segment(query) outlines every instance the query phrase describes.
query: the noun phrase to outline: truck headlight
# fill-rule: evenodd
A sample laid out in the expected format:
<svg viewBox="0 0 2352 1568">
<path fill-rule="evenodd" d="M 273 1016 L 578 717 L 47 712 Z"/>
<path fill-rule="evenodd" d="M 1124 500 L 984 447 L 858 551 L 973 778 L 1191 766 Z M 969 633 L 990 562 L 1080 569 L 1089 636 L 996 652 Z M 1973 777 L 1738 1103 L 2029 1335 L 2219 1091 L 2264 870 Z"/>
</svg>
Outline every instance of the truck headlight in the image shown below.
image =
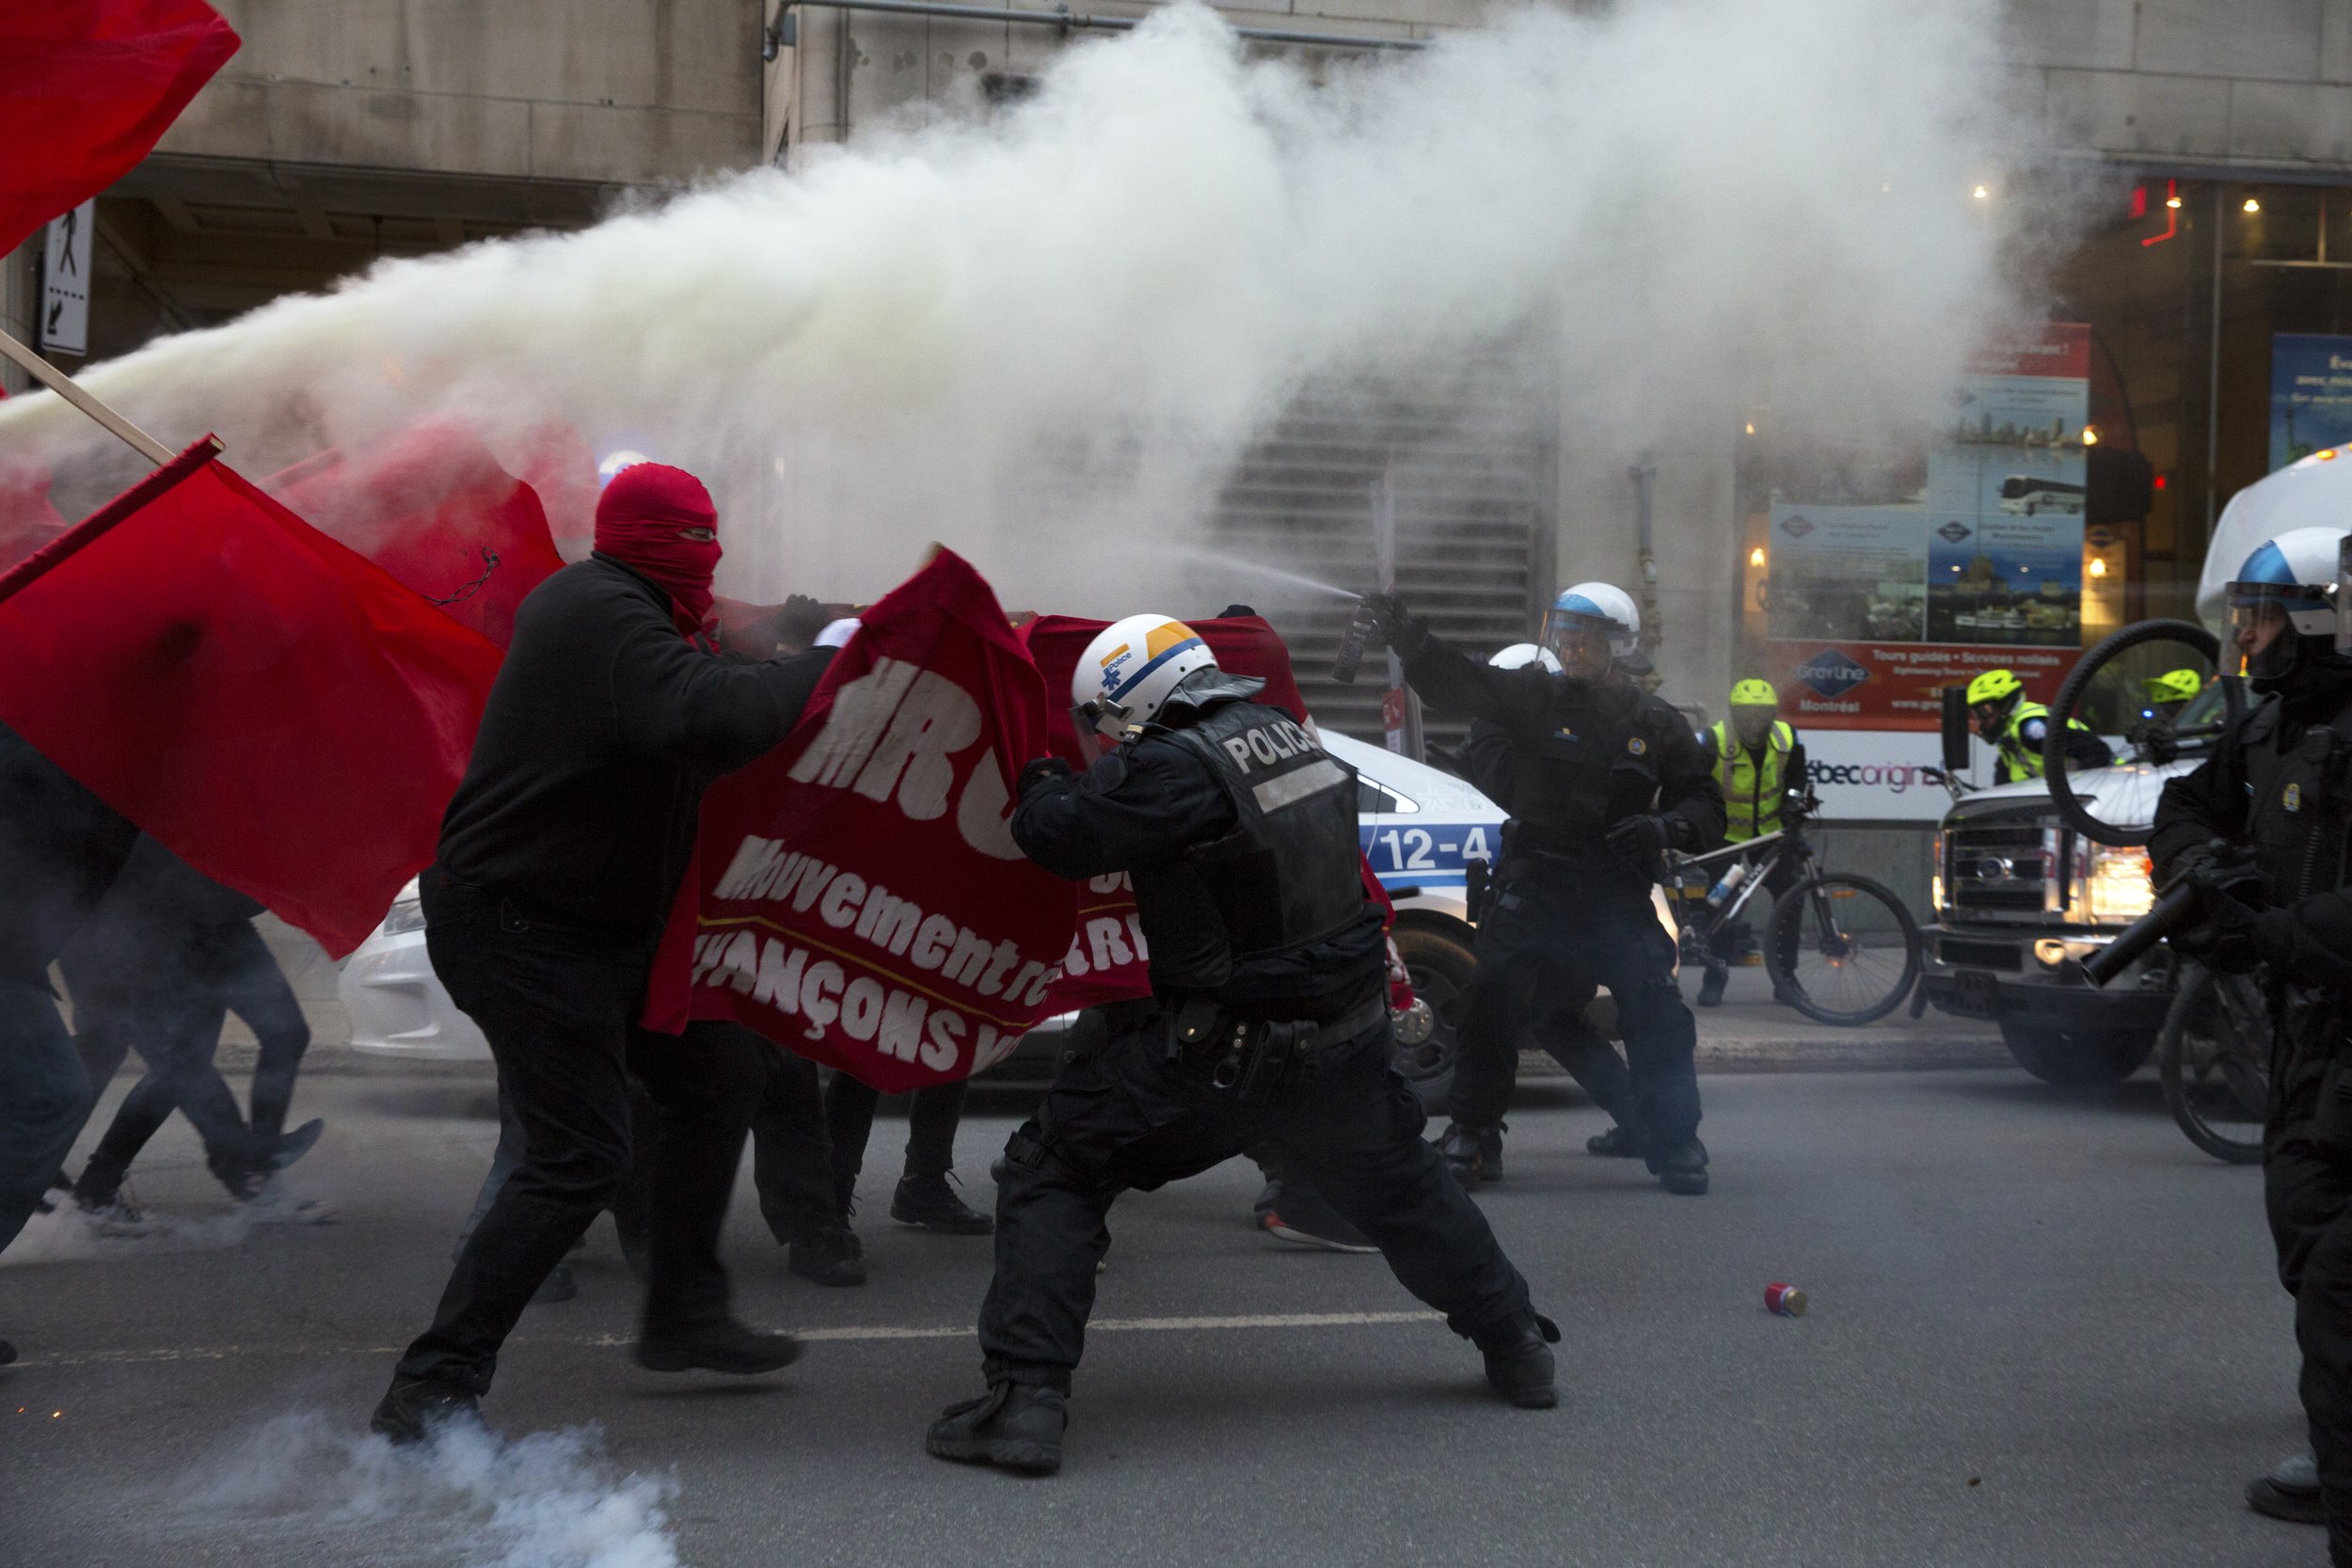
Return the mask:
<svg viewBox="0 0 2352 1568">
<path fill-rule="evenodd" d="M 1940 916 L 1946 909 L 1945 897 L 1946 833 L 1940 829 L 1934 832 L 1931 858 L 1931 909 Z"/>
<path fill-rule="evenodd" d="M 2090 845 L 2085 879 L 2084 909 L 2091 925 L 2125 927 L 2149 911 L 2153 903 L 2152 863 L 2144 848 Z"/>
</svg>

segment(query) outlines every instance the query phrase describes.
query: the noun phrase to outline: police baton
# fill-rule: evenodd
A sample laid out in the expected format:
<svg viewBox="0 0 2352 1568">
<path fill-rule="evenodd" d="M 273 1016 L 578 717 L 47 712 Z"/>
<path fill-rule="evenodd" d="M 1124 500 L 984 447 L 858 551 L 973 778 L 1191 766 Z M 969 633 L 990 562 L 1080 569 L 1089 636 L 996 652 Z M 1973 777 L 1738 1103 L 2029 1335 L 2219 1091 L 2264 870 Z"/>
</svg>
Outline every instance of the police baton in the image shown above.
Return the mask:
<svg viewBox="0 0 2352 1568">
<path fill-rule="evenodd" d="M 2143 954 L 2179 927 L 2188 924 L 2195 911 L 2198 900 L 2195 887 L 2185 879 L 2160 896 L 2147 913 L 2125 928 L 2101 949 L 2080 962 L 2081 971 L 2093 986 L 2105 987 Z"/>
</svg>

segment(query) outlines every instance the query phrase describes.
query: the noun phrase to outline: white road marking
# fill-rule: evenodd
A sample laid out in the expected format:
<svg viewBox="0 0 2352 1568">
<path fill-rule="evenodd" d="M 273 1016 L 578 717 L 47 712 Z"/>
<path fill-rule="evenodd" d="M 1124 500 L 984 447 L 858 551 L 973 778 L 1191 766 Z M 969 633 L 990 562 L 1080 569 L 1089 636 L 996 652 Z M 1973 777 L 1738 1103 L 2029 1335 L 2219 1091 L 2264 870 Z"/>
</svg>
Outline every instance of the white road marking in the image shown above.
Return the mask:
<svg viewBox="0 0 2352 1568">
<path fill-rule="evenodd" d="M 1090 1331 L 1164 1333 L 1255 1331 L 1390 1325 L 1443 1322 L 1441 1314 L 1425 1310 L 1303 1313 L 1093 1319 L 1089 1325 Z M 14 1365 L 20 1370 L 307 1355 L 394 1356 L 407 1348 L 403 1344 L 315 1347 L 271 1344 L 120 1349 L 72 1354 L 25 1356 Z M 970 1326 L 848 1325 L 791 1331 L 807 1342 L 853 1342 L 970 1338 L 977 1332 Z M 553 1345 L 617 1349 L 634 1344 L 634 1335 L 552 1337 L 525 1335 L 510 1339 L 509 1345 Z"/>
</svg>

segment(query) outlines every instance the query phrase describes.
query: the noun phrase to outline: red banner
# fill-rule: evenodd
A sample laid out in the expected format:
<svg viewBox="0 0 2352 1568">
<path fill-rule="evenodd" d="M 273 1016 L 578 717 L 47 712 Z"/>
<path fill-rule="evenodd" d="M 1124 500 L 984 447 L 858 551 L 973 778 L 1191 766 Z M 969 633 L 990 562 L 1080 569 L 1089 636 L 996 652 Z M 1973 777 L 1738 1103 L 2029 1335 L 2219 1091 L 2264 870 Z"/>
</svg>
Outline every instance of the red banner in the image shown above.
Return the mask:
<svg viewBox="0 0 2352 1568">
<path fill-rule="evenodd" d="M 405 882 L 432 861 L 441 813 L 461 776 L 501 651 L 214 460 L 209 439 L 179 457 L 0 578 L 0 718 L 95 794 L 206 875 L 256 898 L 341 956 L 368 936 Z"/>
<path fill-rule="evenodd" d="M 888 1093 L 965 1077 L 1008 1054 L 1025 1030 L 1046 1014 L 1059 958 L 1071 942 L 1075 890 L 1025 860 L 1009 833 L 1013 786 L 1023 763 L 1046 752 L 1047 690 L 985 583 L 964 561 L 943 549 L 914 578 L 864 613 L 862 631 L 837 655 L 793 735 L 760 762 L 721 780 L 703 805 L 697 910 L 682 899 L 658 961 L 647 1023 L 674 1029 L 685 1015 L 736 1022 Z"/>
<path fill-rule="evenodd" d="M 10 0 L 0 8 L 0 256 L 13 250 L 29 233 L 112 184 L 146 155 L 196 92 L 238 48 L 239 36 L 201 0 Z"/>
<path fill-rule="evenodd" d="M 1122 873 L 1090 880 L 1079 889 L 1078 928 L 1062 963 L 1062 978 L 1053 990 L 1048 1011 L 1054 1013 L 1149 995 L 1148 955 L 1129 879 Z M 1309 717 L 1282 641 L 1264 619 L 1253 616 L 1186 621 L 1208 644 L 1225 671 L 1267 681 L 1261 700 L 1304 723 Z M 1087 765 L 1069 712 L 1072 677 L 1087 644 L 1112 623 L 1053 615 L 1040 617 L 1022 627 L 1022 638 L 1042 676 L 1050 699 L 1054 752 L 1080 767 Z"/>
</svg>

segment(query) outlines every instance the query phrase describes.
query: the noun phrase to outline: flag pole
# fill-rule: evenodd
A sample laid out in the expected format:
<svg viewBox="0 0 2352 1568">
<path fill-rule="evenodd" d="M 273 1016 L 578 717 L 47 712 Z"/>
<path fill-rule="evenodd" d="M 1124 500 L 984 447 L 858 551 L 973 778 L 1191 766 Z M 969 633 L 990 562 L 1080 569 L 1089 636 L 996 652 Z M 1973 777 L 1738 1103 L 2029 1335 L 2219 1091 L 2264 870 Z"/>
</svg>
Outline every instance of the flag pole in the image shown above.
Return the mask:
<svg viewBox="0 0 2352 1568">
<path fill-rule="evenodd" d="M 11 360 L 48 388 L 139 452 L 147 460 L 159 467 L 172 461 L 174 452 L 78 385 L 75 381 L 33 350 L 6 332 L 0 330 L 0 356 Z"/>
</svg>

